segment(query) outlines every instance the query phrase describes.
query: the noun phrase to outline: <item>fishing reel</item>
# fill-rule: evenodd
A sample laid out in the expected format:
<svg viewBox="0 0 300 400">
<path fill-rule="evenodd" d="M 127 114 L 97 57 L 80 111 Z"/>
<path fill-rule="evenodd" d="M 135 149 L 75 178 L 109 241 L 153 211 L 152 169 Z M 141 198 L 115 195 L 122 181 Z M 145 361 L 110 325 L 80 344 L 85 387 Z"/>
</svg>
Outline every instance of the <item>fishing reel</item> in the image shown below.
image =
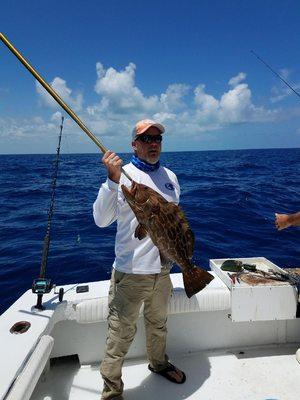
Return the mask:
<svg viewBox="0 0 300 400">
<path fill-rule="evenodd" d="M 42 304 L 42 296 L 45 294 L 50 293 L 53 288 L 54 288 L 54 294 L 58 294 L 59 303 L 60 302 L 62 302 L 64 294 L 64 288 L 60 288 L 58 293 L 55 290 L 56 285 L 52 283 L 51 279 L 43 278 L 38 278 L 33 281 L 32 288 L 32 292 L 36 294 L 37 294 L 38 298 L 37 304 L 36 304 L 35 308 L 42 310 L 46 309 L 45 308 Z"/>
<path fill-rule="evenodd" d="M 53 286 L 51 279 L 42 278 L 38 278 L 33 281 L 32 288 L 32 292 L 38 294 L 44 294 L 48 293 L 52 290 Z"/>
</svg>

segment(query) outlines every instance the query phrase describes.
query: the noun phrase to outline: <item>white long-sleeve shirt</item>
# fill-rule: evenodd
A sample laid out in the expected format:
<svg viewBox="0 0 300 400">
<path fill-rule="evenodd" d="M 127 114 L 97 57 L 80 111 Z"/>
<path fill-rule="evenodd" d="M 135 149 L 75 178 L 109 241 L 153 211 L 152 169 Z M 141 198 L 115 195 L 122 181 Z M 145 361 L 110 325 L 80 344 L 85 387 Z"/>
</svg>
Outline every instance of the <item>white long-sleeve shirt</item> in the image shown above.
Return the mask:
<svg viewBox="0 0 300 400">
<path fill-rule="evenodd" d="M 121 184 L 131 187 L 131 183 L 127 177 L 122 173 L 119 184 L 108 179 L 101 186 L 96 200 L 93 205 L 93 214 L 96 225 L 100 227 L 105 227 L 117 220 L 117 230 L 115 244 L 115 260 L 113 264 L 114 268 L 121 272 L 137 274 L 149 274 L 158 273 L 162 270 L 158 248 L 153 243 L 148 234 L 144 239 L 140 240 L 134 237 L 134 235 L 138 222 L 133 212 L 125 199 L 121 189 Z M 169 202 L 179 203 L 180 189 L 176 175 L 170 170 L 164 167 L 159 167 L 156 171 L 146 172 L 140 170 L 130 163 L 124 166 L 124 168 L 131 178 L 137 182 L 147 185 L 159 193 Z"/>
</svg>

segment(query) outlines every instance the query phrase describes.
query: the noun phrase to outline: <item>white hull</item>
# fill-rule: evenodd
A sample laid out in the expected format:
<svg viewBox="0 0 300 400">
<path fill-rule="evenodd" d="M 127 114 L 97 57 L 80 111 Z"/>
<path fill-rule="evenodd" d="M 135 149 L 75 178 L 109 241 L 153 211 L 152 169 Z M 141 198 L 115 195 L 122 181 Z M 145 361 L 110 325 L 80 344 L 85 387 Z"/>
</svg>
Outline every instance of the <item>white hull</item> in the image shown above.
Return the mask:
<svg viewBox="0 0 300 400">
<path fill-rule="evenodd" d="M 300 319 L 283 319 L 279 320 L 232 322 L 231 317 L 231 292 L 218 276 L 199 294 L 188 300 L 183 291 L 181 274 L 171 274 L 175 293 L 170 302 L 168 324 L 168 356 L 187 373 L 187 382 L 183 385 L 173 384 L 148 371 L 145 350 L 143 317 L 138 320 L 138 332 L 129 352 L 124 368 L 125 400 L 164 398 L 170 399 L 259 400 L 271 399 L 297 400 L 300 392 L 300 367 L 294 354 L 300 345 Z M 0 317 L 1 372 L 0 381 L 0 399 L 19 400 L 33 399 L 54 400 L 99 399 L 102 383 L 98 369 L 104 353 L 107 325 L 107 296 L 109 281 L 89 283 L 89 293 L 76 293 L 76 285 L 63 286 L 66 292 L 63 302 L 59 303 L 58 296 L 52 293 L 44 296 L 43 300 L 47 309 L 41 312 L 31 307 L 36 303 L 36 296 L 29 290 Z M 8 331 L 16 321 L 28 321 L 32 324 L 27 332 L 22 334 L 12 334 Z"/>
</svg>

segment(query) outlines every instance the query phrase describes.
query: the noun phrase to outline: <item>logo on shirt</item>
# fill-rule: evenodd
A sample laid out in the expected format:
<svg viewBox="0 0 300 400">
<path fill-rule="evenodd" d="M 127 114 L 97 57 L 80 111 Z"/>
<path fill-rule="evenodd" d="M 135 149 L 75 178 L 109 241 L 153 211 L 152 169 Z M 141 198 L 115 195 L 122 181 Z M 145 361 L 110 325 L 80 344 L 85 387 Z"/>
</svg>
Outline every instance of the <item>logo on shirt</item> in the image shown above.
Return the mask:
<svg viewBox="0 0 300 400">
<path fill-rule="evenodd" d="M 173 184 L 171 183 L 166 183 L 165 186 L 168 190 L 170 190 L 174 191 L 175 189 Z"/>
</svg>

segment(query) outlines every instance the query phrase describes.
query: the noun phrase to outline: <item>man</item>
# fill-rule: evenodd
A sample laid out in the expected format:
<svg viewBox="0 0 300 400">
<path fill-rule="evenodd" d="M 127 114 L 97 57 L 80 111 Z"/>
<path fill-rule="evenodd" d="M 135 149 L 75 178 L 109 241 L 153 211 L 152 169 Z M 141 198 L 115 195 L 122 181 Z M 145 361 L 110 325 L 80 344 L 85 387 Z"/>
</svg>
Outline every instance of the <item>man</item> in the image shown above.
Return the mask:
<svg viewBox="0 0 300 400">
<path fill-rule="evenodd" d="M 150 370 L 163 376 L 174 383 L 183 383 L 186 378 L 184 373 L 170 363 L 166 354 L 167 316 L 168 303 L 172 288 L 168 266 L 162 266 L 158 249 L 147 235 L 142 241 L 135 237 L 134 233 L 138 223 L 136 218 L 130 207 L 125 200 L 120 185 L 132 186 L 130 180 L 121 172 L 122 160 L 114 152 L 108 151 L 104 154 L 102 161 L 107 170 L 108 178 L 102 185 L 93 207 L 95 223 L 100 227 L 105 227 L 117 220 L 117 230 L 115 246 L 115 260 L 113 265 L 109 297 L 108 332 L 106 346 L 106 355 L 102 361 L 100 370 L 104 381 L 102 400 L 113 399 L 122 399 L 123 385 L 121 378 L 121 369 L 126 355 L 136 333 L 136 323 L 141 306 L 144 302 L 144 315 L 146 334 L 147 352 Z M 161 166 L 159 161 L 161 150 L 162 135 L 166 129 L 160 124 L 148 119 L 137 122 L 132 134 L 132 146 L 134 154 L 130 163 L 124 166 L 126 173 L 136 182 L 145 184 L 161 194 L 168 202 L 179 203 L 180 188 L 175 174 L 167 168 Z"/>
<path fill-rule="evenodd" d="M 287 228 L 291 226 L 300 226 L 300 212 L 296 212 L 298 213 L 288 214 L 279 214 L 275 213 L 275 224 L 278 230 L 281 230 Z"/>
</svg>

